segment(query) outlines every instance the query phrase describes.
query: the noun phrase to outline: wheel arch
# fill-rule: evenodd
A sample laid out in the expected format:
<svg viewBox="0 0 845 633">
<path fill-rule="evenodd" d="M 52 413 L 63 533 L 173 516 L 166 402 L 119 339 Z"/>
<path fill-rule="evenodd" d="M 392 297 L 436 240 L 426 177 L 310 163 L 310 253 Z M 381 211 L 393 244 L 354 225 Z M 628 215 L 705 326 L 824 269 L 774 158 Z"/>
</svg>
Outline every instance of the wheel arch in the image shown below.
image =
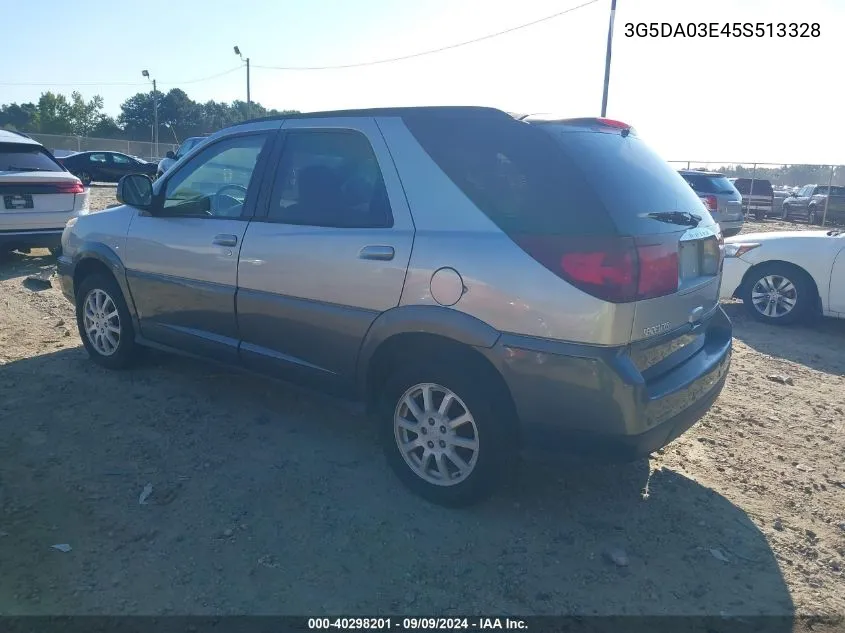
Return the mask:
<svg viewBox="0 0 845 633">
<path fill-rule="evenodd" d="M 73 270 L 73 286 L 75 295 L 84 279 L 92 274 L 99 272 L 110 275 L 117 283 L 123 295 L 133 320 L 137 321 L 137 316 L 134 303 L 126 281 L 125 268 L 118 255 L 105 244 L 94 242 L 86 242 L 80 246 L 73 258 L 74 263 Z"/>
</svg>

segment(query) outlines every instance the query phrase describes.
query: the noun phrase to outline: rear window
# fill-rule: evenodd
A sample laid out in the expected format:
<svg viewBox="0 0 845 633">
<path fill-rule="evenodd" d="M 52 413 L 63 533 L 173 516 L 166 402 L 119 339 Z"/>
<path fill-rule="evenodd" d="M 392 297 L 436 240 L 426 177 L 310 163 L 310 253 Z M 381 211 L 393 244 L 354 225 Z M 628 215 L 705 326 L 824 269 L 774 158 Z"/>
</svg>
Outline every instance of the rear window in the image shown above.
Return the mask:
<svg viewBox="0 0 845 633">
<path fill-rule="evenodd" d="M 612 233 L 616 230 L 600 199 L 573 162 L 563 154 L 552 138 L 532 126 L 512 119 L 471 116 L 405 116 L 406 125 L 424 149 L 445 173 L 481 211 L 509 235 L 599 235 Z"/>
<path fill-rule="evenodd" d="M 62 172 L 63 168 L 55 161 L 45 149 L 37 145 L 10 143 L 0 143 L 0 172 L 5 171 L 39 171 Z"/>
<path fill-rule="evenodd" d="M 562 125 L 525 123 L 510 119 L 429 115 L 405 117 L 405 123 L 424 149 L 457 186 L 494 222 L 508 234 L 537 235 L 580 235 L 637 234 L 680 231 L 682 226 L 637 216 L 652 212 L 684 210 L 708 216 L 700 200 L 678 173 L 633 135 L 624 138 L 620 133 L 574 132 Z"/>
<path fill-rule="evenodd" d="M 681 175 L 696 193 L 709 194 L 733 194 L 736 190 L 729 180 L 724 175 L 713 176 L 709 175 L 689 174 L 686 173 Z"/>
<path fill-rule="evenodd" d="M 763 179 L 754 179 L 753 184 L 753 195 L 773 195 L 773 189 L 770 181 Z M 738 191 L 742 194 L 748 195 L 751 194 L 752 179 L 748 178 L 738 178 L 734 180 L 734 185 Z"/>
<path fill-rule="evenodd" d="M 610 132 L 587 131 L 561 124 L 546 124 L 539 126 L 555 138 L 566 156 L 598 195 L 621 233 L 629 235 L 676 232 L 685 227 L 645 217 L 648 213 L 677 211 L 690 212 L 702 216 L 701 226 L 712 224 L 712 219 L 696 193 L 676 170 L 633 133 L 625 137 L 617 130 Z"/>
</svg>

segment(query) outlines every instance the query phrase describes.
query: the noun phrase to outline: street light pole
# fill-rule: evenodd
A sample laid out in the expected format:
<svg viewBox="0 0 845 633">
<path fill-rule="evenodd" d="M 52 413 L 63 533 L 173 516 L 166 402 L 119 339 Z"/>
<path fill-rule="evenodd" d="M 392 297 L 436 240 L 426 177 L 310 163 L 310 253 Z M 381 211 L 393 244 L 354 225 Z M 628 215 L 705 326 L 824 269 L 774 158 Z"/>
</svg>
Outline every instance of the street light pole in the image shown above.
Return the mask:
<svg viewBox="0 0 845 633">
<path fill-rule="evenodd" d="M 245 62 L 246 66 L 246 81 L 247 103 L 247 115 L 249 116 L 251 112 L 250 79 L 250 58 L 244 58 L 238 46 L 234 46 L 234 50 L 235 54 L 239 56 L 241 60 Z"/>
<path fill-rule="evenodd" d="M 153 138 L 155 159 L 159 159 L 159 135 L 158 112 L 157 87 L 155 79 L 151 79 L 153 86 L 154 125 Z M 143 70 L 141 75 L 149 79 L 150 79 L 149 71 Z"/>
<path fill-rule="evenodd" d="M 605 117 L 606 115 L 608 97 L 609 79 L 611 60 L 612 43 L 616 5 L 616 0 L 611 0 L 611 8 L 608 33 L 606 55 L 605 71 L 601 112 L 601 117 Z"/>
</svg>

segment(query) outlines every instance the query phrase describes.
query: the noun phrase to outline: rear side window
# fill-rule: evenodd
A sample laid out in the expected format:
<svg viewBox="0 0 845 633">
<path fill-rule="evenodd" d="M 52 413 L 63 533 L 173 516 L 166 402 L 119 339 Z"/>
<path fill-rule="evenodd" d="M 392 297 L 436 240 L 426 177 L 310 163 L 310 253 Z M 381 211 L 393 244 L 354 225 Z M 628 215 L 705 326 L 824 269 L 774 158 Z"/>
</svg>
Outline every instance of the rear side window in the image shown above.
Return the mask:
<svg viewBox="0 0 845 633">
<path fill-rule="evenodd" d="M 442 170 L 468 198 L 508 235 L 599 235 L 615 233 L 615 228 L 599 198 L 572 161 L 563 154 L 552 138 L 530 125 L 513 120 L 452 116 L 405 116 L 405 124 L 423 148 Z"/>
<path fill-rule="evenodd" d="M 839 186 L 821 186 L 816 188 L 815 194 L 820 195 L 829 193 L 833 196 L 845 196 L 845 187 Z"/>
<path fill-rule="evenodd" d="M 753 195 L 773 195 L 773 189 L 770 181 L 754 179 L 753 184 Z M 748 178 L 738 178 L 734 181 L 734 185 L 741 194 L 747 195 L 751 194 L 752 179 Z"/>
<path fill-rule="evenodd" d="M 694 174 L 685 174 L 681 175 L 689 184 L 696 193 L 707 194 L 733 194 L 736 190 L 729 180 L 724 176 L 714 176 Z"/>
<path fill-rule="evenodd" d="M 393 225 L 392 215 L 381 170 L 369 141 L 362 133 L 351 130 L 295 130 L 287 133 L 268 213 L 268 220 L 288 224 L 345 228 L 385 228 Z"/>
<path fill-rule="evenodd" d="M 62 172 L 64 170 L 42 146 L 35 145 L 12 143 L 0 143 L 0 171 L 13 171 L 17 172 L 34 171 Z"/>
</svg>

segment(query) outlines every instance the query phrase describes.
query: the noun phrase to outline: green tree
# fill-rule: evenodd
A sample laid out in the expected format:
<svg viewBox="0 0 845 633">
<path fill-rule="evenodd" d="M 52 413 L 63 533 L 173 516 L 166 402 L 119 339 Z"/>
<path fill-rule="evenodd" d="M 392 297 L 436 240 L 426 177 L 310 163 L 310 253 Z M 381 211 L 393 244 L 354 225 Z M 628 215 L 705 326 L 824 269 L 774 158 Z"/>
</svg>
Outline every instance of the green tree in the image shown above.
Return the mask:
<svg viewBox="0 0 845 633">
<path fill-rule="evenodd" d="M 37 132 L 39 128 L 39 116 L 37 104 L 31 103 L 25 103 L 21 104 L 14 103 L 0 106 L 0 128 L 10 129 L 25 132 Z"/>
<path fill-rule="evenodd" d="M 100 121 L 101 117 L 101 111 L 103 107 L 103 100 L 100 95 L 96 95 L 90 100 L 86 102 L 79 92 L 74 91 L 68 104 L 67 115 L 67 119 L 73 134 L 81 136 L 89 136 Z"/>
</svg>

